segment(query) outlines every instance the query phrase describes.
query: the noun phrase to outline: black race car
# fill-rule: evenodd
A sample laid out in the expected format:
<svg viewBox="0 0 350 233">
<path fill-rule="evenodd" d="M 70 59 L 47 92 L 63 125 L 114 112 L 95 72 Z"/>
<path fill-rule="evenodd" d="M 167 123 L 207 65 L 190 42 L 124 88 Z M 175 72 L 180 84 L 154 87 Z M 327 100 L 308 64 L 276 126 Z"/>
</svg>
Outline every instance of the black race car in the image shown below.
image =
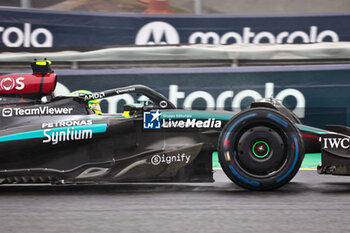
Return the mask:
<svg viewBox="0 0 350 233">
<path fill-rule="evenodd" d="M 213 182 L 212 153 L 218 151 L 220 163 L 224 171 L 231 180 L 242 187 L 254 190 L 268 190 L 277 188 L 289 182 L 295 175 L 299 169 L 305 153 L 321 151 L 320 135 L 346 138 L 347 129 L 343 127 L 333 127 L 336 133 L 302 125 L 295 115 L 274 99 L 265 99 L 251 104 L 250 108 L 239 113 L 211 111 L 187 111 L 178 109 L 164 96 L 145 86 L 137 85 L 119 88 L 88 94 L 52 97 L 58 77 L 51 71 L 50 62 L 45 60 L 32 63 L 33 74 L 14 74 L 0 76 L 0 183 L 5 184 L 36 183 L 69 184 L 132 182 Z M 149 99 L 136 104 L 125 104 L 123 114 L 99 114 L 90 106 L 91 101 L 125 93 L 145 94 Z M 339 167 L 346 159 L 341 152 L 335 154 L 329 149 L 322 159 L 325 164 L 318 169 L 322 173 L 348 173 L 347 168 Z"/>
</svg>

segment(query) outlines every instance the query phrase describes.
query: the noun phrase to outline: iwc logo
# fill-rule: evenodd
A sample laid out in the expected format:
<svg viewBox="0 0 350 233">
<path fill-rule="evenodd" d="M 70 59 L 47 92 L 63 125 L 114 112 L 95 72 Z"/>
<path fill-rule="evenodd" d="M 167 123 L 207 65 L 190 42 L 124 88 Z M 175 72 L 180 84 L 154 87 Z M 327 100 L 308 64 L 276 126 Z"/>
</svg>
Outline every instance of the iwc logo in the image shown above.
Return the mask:
<svg viewBox="0 0 350 233">
<path fill-rule="evenodd" d="M 177 30 L 171 25 L 167 23 L 159 21 L 155 21 L 147 24 L 142 27 L 138 32 L 136 36 L 135 43 L 137 45 L 150 45 L 171 44 L 178 44 L 180 43 L 180 39 Z"/>
</svg>

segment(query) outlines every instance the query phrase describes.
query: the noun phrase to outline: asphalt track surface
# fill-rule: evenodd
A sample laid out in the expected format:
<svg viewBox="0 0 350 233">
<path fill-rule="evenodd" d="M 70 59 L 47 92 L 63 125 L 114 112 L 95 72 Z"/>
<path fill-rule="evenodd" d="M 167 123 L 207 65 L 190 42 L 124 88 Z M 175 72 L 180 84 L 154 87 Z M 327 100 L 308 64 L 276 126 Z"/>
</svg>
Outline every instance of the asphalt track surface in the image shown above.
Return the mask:
<svg viewBox="0 0 350 233">
<path fill-rule="evenodd" d="M 262 192 L 255 192 L 244 190 L 233 184 L 226 178 L 223 172 L 220 170 L 215 172 L 216 183 L 188 184 L 132 184 L 89 186 L 0 186 L 0 233 L 15 232 L 31 232 L 35 233 L 44 232 L 82 232 L 86 233 L 107 232 L 254 232 L 350 232 L 350 177 L 317 175 L 315 171 L 301 170 L 290 184 L 276 191 Z"/>
</svg>

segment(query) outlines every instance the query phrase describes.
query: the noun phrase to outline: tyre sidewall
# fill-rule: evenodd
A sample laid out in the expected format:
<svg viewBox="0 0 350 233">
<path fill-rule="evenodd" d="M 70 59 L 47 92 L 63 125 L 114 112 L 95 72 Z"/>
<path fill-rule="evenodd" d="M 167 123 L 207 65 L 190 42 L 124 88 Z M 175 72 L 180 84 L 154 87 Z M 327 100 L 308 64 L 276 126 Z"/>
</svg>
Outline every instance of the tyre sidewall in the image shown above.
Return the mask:
<svg viewBox="0 0 350 233">
<path fill-rule="evenodd" d="M 243 111 L 230 120 L 226 125 L 220 135 L 218 148 L 219 160 L 222 167 L 227 176 L 234 182 L 243 187 L 254 190 L 269 190 L 277 188 L 289 182 L 295 175 L 299 169 L 304 156 L 304 151 L 302 138 L 299 131 L 294 123 L 281 113 L 275 110 L 266 108 L 254 108 Z M 236 159 L 237 153 L 237 143 L 240 137 L 249 127 L 255 125 L 268 125 L 276 128 L 276 129 L 284 140 L 284 153 L 280 156 L 285 156 L 285 161 L 281 167 L 271 174 L 263 176 L 258 176 L 254 174 L 251 174 L 241 167 Z"/>
</svg>

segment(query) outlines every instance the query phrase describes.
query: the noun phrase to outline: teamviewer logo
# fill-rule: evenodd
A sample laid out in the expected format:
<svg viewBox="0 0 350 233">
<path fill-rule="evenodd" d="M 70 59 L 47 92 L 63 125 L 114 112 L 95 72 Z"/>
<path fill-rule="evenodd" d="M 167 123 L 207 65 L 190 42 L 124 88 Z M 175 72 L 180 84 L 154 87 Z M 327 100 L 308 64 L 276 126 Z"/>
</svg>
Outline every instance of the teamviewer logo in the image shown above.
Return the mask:
<svg viewBox="0 0 350 233">
<path fill-rule="evenodd" d="M 160 129 L 161 125 L 160 118 L 161 112 L 160 114 L 158 109 L 157 111 L 144 112 L 143 117 L 143 128 L 146 129 Z"/>
<path fill-rule="evenodd" d="M 13 113 L 12 108 L 5 108 L 3 109 L 2 110 L 2 116 L 5 117 L 12 117 Z"/>
</svg>

